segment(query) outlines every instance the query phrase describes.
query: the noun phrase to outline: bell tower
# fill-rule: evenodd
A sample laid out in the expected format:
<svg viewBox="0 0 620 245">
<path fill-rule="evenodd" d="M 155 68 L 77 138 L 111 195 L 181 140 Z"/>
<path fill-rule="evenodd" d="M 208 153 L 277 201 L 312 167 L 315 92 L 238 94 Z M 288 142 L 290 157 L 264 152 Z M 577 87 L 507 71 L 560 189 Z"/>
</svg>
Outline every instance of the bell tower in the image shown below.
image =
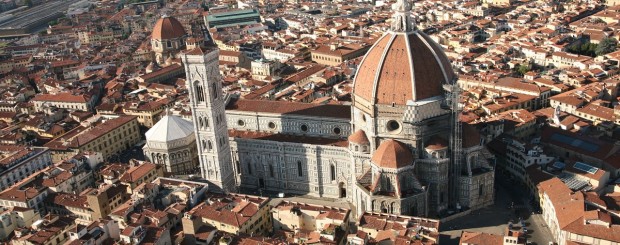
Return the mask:
<svg viewBox="0 0 620 245">
<path fill-rule="evenodd" d="M 225 110 L 226 101 L 223 94 L 221 80 L 218 65 L 219 50 L 214 44 L 203 47 L 198 47 L 184 52 L 181 56 L 186 74 L 186 83 L 189 93 L 192 116 L 194 127 L 202 177 L 225 192 L 231 192 L 235 190 L 235 181 L 233 165 L 231 161 L 231 153 L 229 143 Z"/>
</svg>

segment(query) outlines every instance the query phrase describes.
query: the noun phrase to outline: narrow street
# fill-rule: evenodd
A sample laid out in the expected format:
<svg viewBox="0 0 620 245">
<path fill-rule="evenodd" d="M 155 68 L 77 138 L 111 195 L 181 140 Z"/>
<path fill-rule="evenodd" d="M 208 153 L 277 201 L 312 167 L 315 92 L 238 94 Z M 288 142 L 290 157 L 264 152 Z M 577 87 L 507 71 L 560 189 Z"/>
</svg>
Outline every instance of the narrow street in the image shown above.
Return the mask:
<svg viewBox="0 0 620 245">
<path fill-rule="evenodd" d="M 441 225 L 441 244 L 454 245 L 459 244 L 459 238 L 463 230 L 464 231 L 482 232 L 496 234 L 505 234 L 509 221 L 518 226 L 519 218 L 523 219 L 528 232 L 527 239 L 531 244 L 546 245 L 549 241 L 553 241 L 551 234 L 543 219 L 541 214 L 534 213 L 533 208 L 529 203 L 529 198 L 527 193 L 517 185 L 508 181 L 496 181 L 496 196 L 494 205 L 483 209 L 474 211 L 469 215 L 446 222 Z M 501 179 L 507 180 L 508 178 L 497 177 Z"/>
</svg>

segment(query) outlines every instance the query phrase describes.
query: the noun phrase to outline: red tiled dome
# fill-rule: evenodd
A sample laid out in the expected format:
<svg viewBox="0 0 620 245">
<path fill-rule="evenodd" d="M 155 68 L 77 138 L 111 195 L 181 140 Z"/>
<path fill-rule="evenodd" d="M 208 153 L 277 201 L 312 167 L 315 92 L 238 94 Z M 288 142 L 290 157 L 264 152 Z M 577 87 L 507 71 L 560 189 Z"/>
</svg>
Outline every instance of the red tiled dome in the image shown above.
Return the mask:
<svg viewBox="0 0 620 245">
<path fill-rule="evenodd" d="M 414 158 L 409 148 L 404 144 L 400 142 L 395 140 L 390 139 L 382 142 L 378 148 L 373 155 L 372 162 L 376 165 L 383 168 L 391 168 L 393 169 L 405 167 L 411 165 L 413 162 Z"/>
<path fill-rule="evenodd" d="M 445 94 L 442 85 L 446 83 L 452 84 L 456 78 L 450 62 L 440 46 L 428 36 L 420 31 L 400 32 L 389 31 L 378 40 L 368 52 L 360 64 L 355 79 L 353 93 L 356 98 L 361 98 L 373 104 L 388 104 L 405 105 L 408 100 L 417 101 Z"/>
<path fill-rule="evenodd" d="M 432 150 L 437 150 L 444 149 L 448 147 L 448 141 L 444 139 L 437 136 L 433 137 L 426 143 L 426 145 L 425 149 Z"/>
<path fill-rule="evenodd" d="M 183 26 L 178 20 L 173 17 L 163 17 L 158 20 L 154 26 L 152 34 L 152 39 L 160 40 L 164 40 L 178 38 L 184 36 L 186 33 Z"/>
<path fill-rule="evenodd" d="M 364 131 L 362 130 L 357 130 L 356 132 L 348 137 L 349 142 L 362 145 L 364 144 L 368 144 L 370 143 Z"/>
</svg>

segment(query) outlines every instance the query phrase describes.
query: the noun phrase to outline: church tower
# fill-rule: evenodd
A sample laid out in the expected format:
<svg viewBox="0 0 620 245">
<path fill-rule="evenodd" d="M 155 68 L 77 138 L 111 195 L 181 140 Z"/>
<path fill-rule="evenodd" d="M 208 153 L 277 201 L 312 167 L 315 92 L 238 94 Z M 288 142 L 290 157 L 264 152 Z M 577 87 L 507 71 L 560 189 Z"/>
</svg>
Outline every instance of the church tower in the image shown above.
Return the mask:
<svg viewBox="0 0 620 245">
<path fill-rule="evenodd" d="M 202 177 L 209 181 L 213 185 L 219 187 L 220 191 L 229 192 L 235 191 L 234 169 L 231 160 L 231 154 L 228 136 L 225 108 L 226 101 L 222 89 L 221 79 L 218 66 L 219 49 L 212 43 L 204 47 L 198 47 L 184 52 L 181 56 L 186 74 L 186 83 L 188 88 L 193 122 L 196 135 L 196 140 Z"/>
</svg>

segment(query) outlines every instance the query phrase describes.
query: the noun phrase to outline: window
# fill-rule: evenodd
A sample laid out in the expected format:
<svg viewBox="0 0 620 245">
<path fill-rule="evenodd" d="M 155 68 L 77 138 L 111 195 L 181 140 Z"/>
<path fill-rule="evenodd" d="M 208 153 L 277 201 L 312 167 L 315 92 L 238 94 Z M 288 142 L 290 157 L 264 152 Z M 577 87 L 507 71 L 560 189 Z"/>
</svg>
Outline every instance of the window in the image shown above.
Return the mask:
<svg viewBox="0 0 620 245">
<path fill-rule="evenodd" d="M 304 176 L 303 175 L 302 162 L 301 161 L 297 161 L 297 165 L 298 175 L 300 177 Z"/>
<path fill-rule="evenodd" d="M 334 134 L 339 135 L 340 135 L 341 131 L 342 130 L 338 127 L 335 127 L 333 130 Z"/>
<path fill-rule="evenodd" d="M 242 120 L 238 120 L 237 124 L 242 127 L 246 126 L 245 125 L 245 122 Z"/>
<path fill-rule="evenodd" d="M 270 177 L 272 177 L 273 179 L 274 175 L 273 167 L 270 163 L 269 167 Z"/>
<path fill-rule="evenodd" d="M 198 103 L 204 102 L 204 93 L 202 85 L 197 81 L 195 83 L 195 98 Z"/>
<path fill-rule="evenodd" d="M 334 165 L 332 164 L 331 163 L 330 168 L 331 181 L 335 181 L 336 179 L 336 170 Z"/>
<path fill-rule="evenodd" d="M 302 132 L 307 132 L 308 130 L 308 126 L 306 124 L 302 124 L 300 127 L 300 128 Z"/>
<path fill-rule="evenodd" d="M 217 99 L 218 97 L 217 89 L 217 85 L 214 83 L 212 87 L 212 94 L 214 97 L 214 99 Z"/>
<path fill-rule="evenodd" d="M 276 128 L 276 124 L 274 122 L 270 122 L 269 121 L 268 126 L 270 129 L 275 129 Z"/>
<path fill-rule="evenodd" d="M 209 139 L 209 141 L 207 141 L 207 148 L 208 150 L 212 150 L 213 146 L 212 147 L 212 143 Z"/>
<path fill-rule="evenodd" d="M 252 170 L 251 165 L 248 161 L 247 166 L 247 170 L 249 175 L 252 175 Z"/>
<path fill-rule="evenodd" d="M 390 120 L 389 122 L 388 120 L 386 127 L 389 132 L 395 132 L 400 129 L 400 123 L 394 120 Z"/>
</svg>

